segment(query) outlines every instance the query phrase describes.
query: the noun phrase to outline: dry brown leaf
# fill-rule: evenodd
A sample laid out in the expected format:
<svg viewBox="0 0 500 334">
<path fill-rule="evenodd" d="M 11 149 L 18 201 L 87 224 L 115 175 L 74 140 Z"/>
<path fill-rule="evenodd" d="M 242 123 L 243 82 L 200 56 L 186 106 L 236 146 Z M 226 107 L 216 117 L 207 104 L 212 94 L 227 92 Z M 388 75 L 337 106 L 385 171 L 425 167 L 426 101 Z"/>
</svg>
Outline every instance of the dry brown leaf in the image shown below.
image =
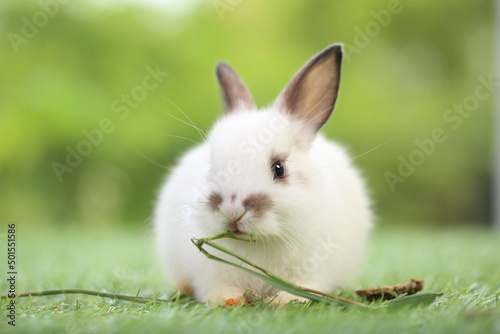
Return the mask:
<svg viewBox="0 0 500 334">
<path fill-rule="evenodd" d="M 423 289 L 424 285 L 424 281 L 417 279 L 411 279 L 409 282 L 376 288 L 357 290 L 355 293 L 369 301 L 374 301 L 379 299 L 388 300 L 393 299 L 399 295 L 404 294 L 410 295 L 414 294 Z"/>
</svg>

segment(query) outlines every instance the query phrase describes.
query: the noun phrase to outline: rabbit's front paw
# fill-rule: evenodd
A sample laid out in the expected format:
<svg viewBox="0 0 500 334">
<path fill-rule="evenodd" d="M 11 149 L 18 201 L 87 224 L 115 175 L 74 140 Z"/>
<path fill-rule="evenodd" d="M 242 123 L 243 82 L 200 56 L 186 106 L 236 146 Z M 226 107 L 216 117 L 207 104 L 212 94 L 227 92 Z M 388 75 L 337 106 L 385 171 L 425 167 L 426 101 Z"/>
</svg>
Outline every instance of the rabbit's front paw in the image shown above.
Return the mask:
<svg viewBox="0 0 500 334">
<path fill-rule="evenodd" d="M 231 298 L 236 300 L 239 302 L 244 301 L 243 295 L 244 291 L 237 287 L 221 287 L 211 291 L 205 296 L 204 301 L 211 303 L 223 303 L 227 300 Z"/>
</svg>

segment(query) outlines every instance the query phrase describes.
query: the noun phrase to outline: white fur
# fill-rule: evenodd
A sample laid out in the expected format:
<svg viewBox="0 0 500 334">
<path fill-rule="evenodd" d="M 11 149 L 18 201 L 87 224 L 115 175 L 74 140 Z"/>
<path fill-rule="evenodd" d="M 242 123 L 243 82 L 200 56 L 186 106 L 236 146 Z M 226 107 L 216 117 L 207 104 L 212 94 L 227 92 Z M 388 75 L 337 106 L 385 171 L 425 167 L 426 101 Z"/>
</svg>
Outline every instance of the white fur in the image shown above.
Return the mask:
<svg viewBox="0 0 500 334">
<path fill-rule="evenodd" d="M 251 110 L 235 112 L 225 116 L 216 124 L 207 141 L 186 153 L 172 172 L 161 190 L 155 217 L 156 240 L 163 266 L 171 283 L 187 282 L 192 286 L 197 300 L 218 302 L 230 298 L 240 297 L 247 288 L 254 288 L 266 297 L 278 294 L 280 302 L 286 303 L 295 297 L 272 287 L 238 269 L 207 259 L 189 240 L 194 237 L 204 237 L 227 231 L 227 224 L 220 212 L 214 212 L 208 204 L 208 193 L 215 191 L 223 193 L 225 210 L 238 210 L 244 197 L 254 193 L 263 193 L 271 196 L 274 206 L 258 220 L 250 212 L 241 219 L 241 231 L 255 235 L 257 242 L 249 243 L 233 240 L 223 240 L 219 242 L 282 277 L 302 286 L 328 292 L 349 282 L 357 271 L 363 252 L 372 217 L 363 181 L 342 147 L 329 141 L 319 134 L 315 136 L 298 120 L 294 120 L 279 110 L 267 109 L 261 111 Z M 276 182 L 272 177 L 270 159 L 275 154 L 289 156 L 284 163 L 287 174 L 286 182 Z M 232 205 L 228 199 L 233 193 L 238 196 Z"/>
</svg>

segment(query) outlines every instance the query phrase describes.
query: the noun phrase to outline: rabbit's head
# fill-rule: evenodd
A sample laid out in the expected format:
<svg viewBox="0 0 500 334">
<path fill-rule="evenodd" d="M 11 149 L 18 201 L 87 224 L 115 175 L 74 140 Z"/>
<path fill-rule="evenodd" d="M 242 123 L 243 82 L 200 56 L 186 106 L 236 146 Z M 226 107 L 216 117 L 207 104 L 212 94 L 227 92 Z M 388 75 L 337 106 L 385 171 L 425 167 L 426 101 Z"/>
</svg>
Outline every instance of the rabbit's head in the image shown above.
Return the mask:
<svg viewBox="0 0 500 334">
<path fill-rule="evenodd" d="M 322 163 L 311 158 L 310 151 L 317 132 L 328 119 L 334 108 L 339 85 L 342 51 L 340 45 L 332 45 L 311 59 L 293 78 L 271 107 L 257 110 L 251 94 L 243 82 L 229 66 L 223 63 L 218 65 L 217 74 L 225 104 L 225 114 L 213 128 L 208 138 L 211 154 L 207 157 L 210 170 L 206 183 L 198 186 L 194 216 L 196 225 L 207 235 L 219 233 L 230 230 L 239 235 L 251 234 L 257 238 L 285 237 L 290 234 L 300 239 L 301 227 L 300 217 L 314 216 L 321 207 L 321 197 L 324 192 L 325 182 L 318 173 L 318 164 Z"/>
</svg>

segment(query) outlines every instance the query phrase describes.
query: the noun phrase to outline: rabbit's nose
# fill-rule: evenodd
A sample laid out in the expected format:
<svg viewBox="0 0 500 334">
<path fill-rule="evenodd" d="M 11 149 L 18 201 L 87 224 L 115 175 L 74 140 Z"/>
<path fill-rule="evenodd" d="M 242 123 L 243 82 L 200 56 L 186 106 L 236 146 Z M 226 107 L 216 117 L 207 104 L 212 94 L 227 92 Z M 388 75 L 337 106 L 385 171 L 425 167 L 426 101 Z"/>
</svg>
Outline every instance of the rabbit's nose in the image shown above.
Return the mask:
<svg viewBox="0 0 500 334">
<path fill-rule="evenodd" d="M 231 222 L 235 223 L 241 220 L 241 219 L 244 215 L 246 213 L 246 209 L 240 206 L 221 206 L 220 210 L 221 214 L 225 217 Z"/>
<path fill-rule="evenodd" d="M 231 222 L 235 223 L 239 221 L 243 217 L 247 210 L 242 204 L 236 201 L 236 194 L 231 194 L 230 198 L 224 199 L 220 193 L 212 192 L 208 198 L 208 202 L 213 211 L 218 211 L 226 218 Z"/>
</svg>

